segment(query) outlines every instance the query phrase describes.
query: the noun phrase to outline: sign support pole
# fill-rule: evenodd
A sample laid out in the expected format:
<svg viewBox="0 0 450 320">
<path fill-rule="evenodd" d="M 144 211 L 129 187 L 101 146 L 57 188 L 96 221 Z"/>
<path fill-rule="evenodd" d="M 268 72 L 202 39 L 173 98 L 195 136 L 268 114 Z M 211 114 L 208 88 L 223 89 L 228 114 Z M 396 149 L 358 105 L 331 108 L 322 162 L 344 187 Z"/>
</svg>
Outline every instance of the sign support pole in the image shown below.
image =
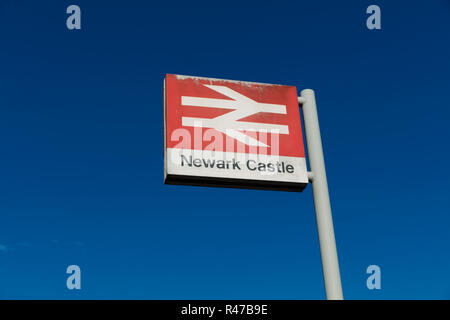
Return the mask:
<svg viewBox="0 0 450 320">
<path fill-rule="evenodd" d="M 317 225 L 323 272 L 326 295 L 328 300 L 343 300 L 343 295 L 335 238 L 329 194 L 323 152 L 316 104 L 314 91 L 310 89 L 301 90 L 301 96 L 298 100 L 301 107 L 304 121 L 305 131 L 309 162 L 311 170 L 309 177 L 312 182 L 312 186 Z"/>
</svg>

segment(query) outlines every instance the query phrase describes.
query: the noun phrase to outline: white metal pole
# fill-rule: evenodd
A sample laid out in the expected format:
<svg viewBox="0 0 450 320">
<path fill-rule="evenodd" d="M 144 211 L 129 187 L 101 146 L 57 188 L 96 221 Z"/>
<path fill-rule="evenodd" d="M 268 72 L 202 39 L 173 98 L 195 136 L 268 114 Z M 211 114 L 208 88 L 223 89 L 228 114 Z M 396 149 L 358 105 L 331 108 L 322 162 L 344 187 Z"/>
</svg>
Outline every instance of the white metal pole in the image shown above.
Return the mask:
<svg viewBox="0 0 450 320">
<path fill-rule="evenodd" d="M 302 107 L 309 162 L 311 170 L 312 186 L 318 233 L 322 263 L 326 295 L 328 300 L 343 300 L 343 294 L 340 276 L 338 258 L 335 239 L 326 173 L 319 124 L 316 104 L 314 91 L 310 89 L 301 90 L 301 96 L 298 100 Z"/>
</svg>

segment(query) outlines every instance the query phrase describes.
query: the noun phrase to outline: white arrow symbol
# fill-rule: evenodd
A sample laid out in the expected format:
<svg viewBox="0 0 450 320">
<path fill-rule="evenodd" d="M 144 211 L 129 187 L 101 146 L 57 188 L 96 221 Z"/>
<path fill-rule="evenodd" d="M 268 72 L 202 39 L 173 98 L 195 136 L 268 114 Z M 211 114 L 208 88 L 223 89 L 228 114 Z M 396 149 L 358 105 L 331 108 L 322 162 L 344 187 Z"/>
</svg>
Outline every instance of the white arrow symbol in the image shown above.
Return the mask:
<svg viewBox="0 0 450 320">
<path fill-rule="evenodd" d="M 242 130 L 260 132 L 269 132 L 283 134 L 289 134 L 288 125 L 283 125 L 262 123 L 238 121 L 239 120 L 260 112 L 265 112 L 281 114 L 286 114 L 286 106 L 278 104 L 259 103 L 225 86 L 211 85 L 203 85 L 205 86 L 232 99 L 233 100 L 182 96 L 182 105 L 189 106 L 216 108 L 233 109 L 234 111 L 225 114 L 212 119 L 197 118 L 191 117 L 182 117 L 182 126 L 213 128 L 249 146 L 258 146 L 267 147 L 267 145 L 239 131 Z"/>
</svg>

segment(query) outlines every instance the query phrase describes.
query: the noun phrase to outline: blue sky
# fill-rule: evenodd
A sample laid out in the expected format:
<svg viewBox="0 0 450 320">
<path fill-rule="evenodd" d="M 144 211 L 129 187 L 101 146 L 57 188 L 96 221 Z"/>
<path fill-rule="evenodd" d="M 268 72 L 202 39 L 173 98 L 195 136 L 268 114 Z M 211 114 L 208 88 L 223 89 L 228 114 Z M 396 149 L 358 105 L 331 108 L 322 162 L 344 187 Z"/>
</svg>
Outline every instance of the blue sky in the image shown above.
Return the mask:
<svg viewBox="0 0 450 320">
<path fill-rule="evenodd" d="M 450 1 L 223 1 L 186 1 L 163 3 L 144 1 L 32 1 L 2 0 L 0 4 L 0 299 L 324 299 L 324 292 L 311 189 L 296 193 L 163 185 L 163 143 L 162 84 L 165 73 L 170 73 L 290 85 L 316 90 L 345 299 L 450 299 L 450 205 L 449 132 L 450 108 Z M 82 7 L 82 30 L 66 30 L 66 8 L 73 3 Z M 66 267 L 72 263 L 81 266 L 82 291 L 66 289 Z M 366 8 L 373 3 L 381 7 L 382 30 L 366 29 Z M 372 264 L 381 266 L 381 290 L 366 289 L 366 267 Z"/>
</svg>

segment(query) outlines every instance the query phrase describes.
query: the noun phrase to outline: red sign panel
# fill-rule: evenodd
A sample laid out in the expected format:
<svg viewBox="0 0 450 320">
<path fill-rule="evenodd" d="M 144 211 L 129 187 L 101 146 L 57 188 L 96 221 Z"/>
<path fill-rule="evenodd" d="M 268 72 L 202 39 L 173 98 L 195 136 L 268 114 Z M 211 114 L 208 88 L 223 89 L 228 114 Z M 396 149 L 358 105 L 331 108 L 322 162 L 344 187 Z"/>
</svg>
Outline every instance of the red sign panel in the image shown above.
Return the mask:
<svg viewBox="0 0 450 320">
<path fill-rule="evenodd" d="M 297 94 L 296 88 L 292 86 L 277 85 L 216 79 L 174 75 L 166 75 L 164 99 L 165 131 L 165 183 L 203 184 L 223 186 L 254 187 L 277 189 L 302 190 L 307 182 L 307 174 Z"/>
</svg>

